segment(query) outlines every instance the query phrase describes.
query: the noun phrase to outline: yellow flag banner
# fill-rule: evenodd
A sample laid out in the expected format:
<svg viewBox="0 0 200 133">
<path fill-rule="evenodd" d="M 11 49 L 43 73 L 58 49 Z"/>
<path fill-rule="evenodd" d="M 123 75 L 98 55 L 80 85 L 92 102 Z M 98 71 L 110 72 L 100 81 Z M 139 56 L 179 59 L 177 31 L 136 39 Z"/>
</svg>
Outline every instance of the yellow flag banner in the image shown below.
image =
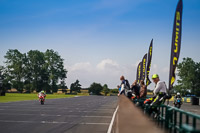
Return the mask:
<svg viewBox="0 0 200 133">
<path fill-rule="evenodd" d="M 141 76 L 140 80 L 144 80 L 143 81 L 145 80 L 146 70 L 146 66 L 147 58 L 147 54 L 145 54 L 142 60 L 142 64 L 141 67 L 142 65 L 141 70 Z"/>
<path fill-rule="evenodd" d="M 175 72 L 179 57 L 180 53 L 181 44 L 181 40 L 182 24 L 182 6 L 183 8 L 182 0 L 178 0 L 180 1 L 178 2 L 175 14 L 174 21 L 172 37 L 171 52 L 170 68 L 169 75 L 169 89 L 172 89 L 173 85 L 175 81 Z"/>
<path fill-rule="evenodd" d="M 146 75 L 146 85 L 147 87 L 150 83 L 151 85 L 151 82 L 149 78 L 149 74 L 151 66 L 152 55 L 153 43 L 153 39 L 152 39 L 150 44 L 148 53 L 148 57 L 147 60 L 148 58 L 147 62 Z"/>
<path fill-rule="evenodd" d="M 137 73 L 136 78 L 137 83 L 139 83 L 141 75 L 141 66 L 142 62 L 141 61 L 138 65 L 137 69 Z"/>
</svg>

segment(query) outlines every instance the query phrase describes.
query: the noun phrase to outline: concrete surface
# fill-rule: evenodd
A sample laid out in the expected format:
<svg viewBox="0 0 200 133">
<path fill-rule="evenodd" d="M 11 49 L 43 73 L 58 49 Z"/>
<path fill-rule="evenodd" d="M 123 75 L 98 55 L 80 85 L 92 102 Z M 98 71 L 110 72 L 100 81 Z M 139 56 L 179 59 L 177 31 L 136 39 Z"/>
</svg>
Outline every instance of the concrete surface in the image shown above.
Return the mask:
<svg viewBox="0 0 200 133">
<path fill-rule="evenodd" d="M 40 105 L 38 101 L 26 101 L 20 102 L 0 103 L 0 133 L 35 133 L 39 132 L 46 133 L 89 133 L 87 132 L 96 133 L 106 133 L 108 129 L 113 113 L 116 109 L 118 98 L 115 96 L 108 97 L 100 96 L 84 96 L 80 97 L 59 99 L 47 99 L 44 105 Z"/>
<path fill-rule="evenodd" d="M 119 108 L 115 118 L 115 121 L 112 129 L 112 133 L 164 133 L 164 131 L 163 131 L 159 128 L 146 116 L 143 113 L 140 109 L 133 105 L 133 104 L 128 98 L 123 95 L 120 96 L 119 104 Z"/>
</svg>

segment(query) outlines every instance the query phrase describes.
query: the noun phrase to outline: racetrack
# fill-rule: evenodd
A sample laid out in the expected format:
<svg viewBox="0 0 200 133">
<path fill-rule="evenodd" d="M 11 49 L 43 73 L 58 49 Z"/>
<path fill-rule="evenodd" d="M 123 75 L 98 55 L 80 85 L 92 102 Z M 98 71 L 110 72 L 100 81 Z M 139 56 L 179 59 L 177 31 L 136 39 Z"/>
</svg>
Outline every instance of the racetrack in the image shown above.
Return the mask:
<svg viewBox="0 0 200 133">
<path fill-rule="evenodd" d="M 0 133 L 21 133 L 25 132 L 32 133 L 40 132 L 47 133 L 89 133 L 87 132 L 96 133 L 106 133 L 108 129 L 113 113 L 116 110 L 118 98 L 115 96 L 111 96 L 107 97 L 103 96 L 83 96 L 79 97 L 58 99 L 47 99 L 44 105 L 40 105 L 38 101 L 24 101 L 20 102 L 0 103 Z"/>
<path fill-rule="evenodd" d="M 183 111 L 189 112 L 200 115 L 200 105 L 192 105 L 191 103 L 187 103 L 183 102 L 183 104 L 182 104 L 180 109 L 185 110 Z M 169 102 L 170 107 L 171 106 L 174 106 L 173 102 Z"/>
</svg>

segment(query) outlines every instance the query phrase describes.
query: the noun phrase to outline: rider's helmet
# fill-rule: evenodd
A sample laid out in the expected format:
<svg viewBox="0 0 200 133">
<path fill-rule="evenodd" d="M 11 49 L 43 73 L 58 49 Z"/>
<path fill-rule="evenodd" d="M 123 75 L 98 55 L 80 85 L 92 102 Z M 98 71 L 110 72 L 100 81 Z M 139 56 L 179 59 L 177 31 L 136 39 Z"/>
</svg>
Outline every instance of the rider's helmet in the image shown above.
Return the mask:
<svg viewBox="0 0 200 133">
<path fill-rule="evenodd" d="M 43 91 L 41 91 L 41 93 L 46 93 Z"/>
<path fill-rule="evenodd" d="M 176 94 L 180 96 L 180 93 L 179 92 Z"/>
</svg>

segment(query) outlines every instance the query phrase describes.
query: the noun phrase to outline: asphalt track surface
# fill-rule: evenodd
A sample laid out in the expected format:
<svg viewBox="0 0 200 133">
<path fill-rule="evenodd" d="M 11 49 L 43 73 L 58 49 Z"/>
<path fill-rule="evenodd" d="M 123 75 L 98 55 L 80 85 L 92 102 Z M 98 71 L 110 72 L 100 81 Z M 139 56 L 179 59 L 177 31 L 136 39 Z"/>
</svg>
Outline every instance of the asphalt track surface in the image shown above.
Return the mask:
<svg viewBox="0 0 200 133">
<path fill-rule="evenodd" d="M 107 96 L 109 97 L 101 96 L 82 96 L 80 97 L 69 98 L 57 99 L 50 99 L 46 100 L 44 105 L 40 105 L 38 101 L 27 101 L 4 103 L 0 103 L 0 133 L 40 133 L 38 132 L 47 133 L 106 133 L 112 118 L 113 113 L 117 106 L 118 102 L 118 98 L 115 96 Z"/>
<path fill-rule="evenodd" d="M 184 110 L 185 111 L 200 115 L 200 105 L 192 105 L 191 103 L 187 103 L 183 102 L 183 104 L 182 104 L 180 109 Z M 169 102 L 170 107 L 171 106 L 175 106 L 173 104 L 173 102 Z"/>
</svg>

